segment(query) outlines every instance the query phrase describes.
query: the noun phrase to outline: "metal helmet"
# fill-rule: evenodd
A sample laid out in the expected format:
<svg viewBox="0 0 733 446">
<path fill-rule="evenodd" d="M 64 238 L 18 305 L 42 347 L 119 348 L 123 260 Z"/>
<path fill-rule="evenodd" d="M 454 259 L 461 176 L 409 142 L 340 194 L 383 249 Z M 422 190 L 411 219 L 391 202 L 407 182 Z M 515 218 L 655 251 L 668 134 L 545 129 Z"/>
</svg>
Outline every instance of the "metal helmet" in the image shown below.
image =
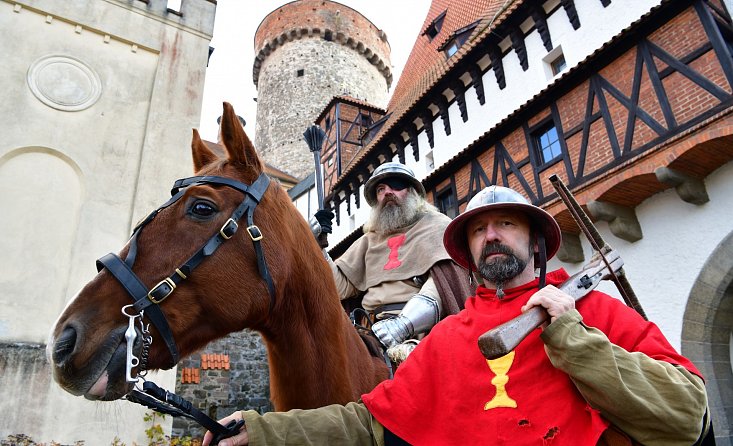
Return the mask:
<svg viewBox="0 0 733 446">
<path fill-rule="evenodd" d="M 555 219 L 548 213 L 540 208 L 529 203 L 527 199 L 515 190 L 505 187 L 493 185 L 483 189 L 470 200 L 464 212 L 451 221 L 445 231 L 443 240 L 446 250 L 453 260 L 468 270 L 473 262 L 467 240 L 466 225 L 471 218 L 477 214 L 488 211 L 506 209 L 520 211 L 527 215 L 531 222 L 532 229 L 540 232 L 544 235 L 547 259 L 553 258 L 559 248 L 561 241 L 561 230 Z M 535 252 L 535 266 L 539 267 L 539 258 Z"/>
<path fill-rule="evenodd" d="M 416 177 L 413 171 L 402 163 L 396 162 L 387 162 L 376 168 L 369 179 L 365 184 L 364 195 L 367 202 L 370 206 L 374 206 L 377 202 L 376 193 L 376 186 L 383 180 L 390 177 L 399 178 L 407 181 L 417 192 L 421 197 L 425 198 L 425 190 L 422 184 Z"/>
</svg>

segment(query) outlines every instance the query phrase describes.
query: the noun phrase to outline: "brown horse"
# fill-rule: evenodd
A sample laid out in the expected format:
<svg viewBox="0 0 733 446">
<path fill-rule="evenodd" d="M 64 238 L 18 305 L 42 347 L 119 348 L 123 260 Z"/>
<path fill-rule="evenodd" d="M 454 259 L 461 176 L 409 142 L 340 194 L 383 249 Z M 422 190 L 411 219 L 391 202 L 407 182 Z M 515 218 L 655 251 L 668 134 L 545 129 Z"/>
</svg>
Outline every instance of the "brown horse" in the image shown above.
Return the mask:
<svg viewBox="0 0 733 446">
<path fill-rule="evenodd" d="M 171 349 L 154 320 L 150 327 L 153 343 L 144 347 L 140 340 L 130 342 L 137 357 L 147 357 L 141 368 L 156 369 L 173 367 L 179 356 L 189 355 L 213 340 L 248 327 L 261 333 L 268 351 L 272 402 L 278 411 L 354 401 L 389 375 L 382 358 L 371 355 L 341 306 L 329 268 L 307 223 L 298 213 L 285 191 L 274 182 L 266 184 L 263 195 L 250 211 L 255 227 L 239 221 L 239 231 L 228 219 L 247 196 L 241 189 L 263 179 L 263 164 L 230 105 L 226 103 L 220 129 L 227 157 L 223 160 L 203 143 L 194 129 L 192 147 L 195 175 L 234 180 L 240 189 L 222 183 L 192 182 L 181 190 L 179 199 L 155 211 L 116 257 L 132 264 L 130 273 L 121 278 L 109 271 L 114 265 L 106 263 L 97 276 L 83 288 L 62 313 L 50 336 L 48 353 L 56 381 L 68 392 L 95 400 L 115 400 L 127 394 L 133 386 L 125 379 L 127 344 L 125 332 L 136 310 L 128 307 L 124 316 L 120 309 L 133 303 L 129 290 L 138 277 L 145 297 L 136 303 L 145 309 L 143 321 L 149 323 L 154 311 L 161 311 L 174 341 Z M 195 271 L 178 268 L 214 239 L 222 246 L 202 261 Z M 174 270 L 177 286 L 166 279 Z"/>
</svg>

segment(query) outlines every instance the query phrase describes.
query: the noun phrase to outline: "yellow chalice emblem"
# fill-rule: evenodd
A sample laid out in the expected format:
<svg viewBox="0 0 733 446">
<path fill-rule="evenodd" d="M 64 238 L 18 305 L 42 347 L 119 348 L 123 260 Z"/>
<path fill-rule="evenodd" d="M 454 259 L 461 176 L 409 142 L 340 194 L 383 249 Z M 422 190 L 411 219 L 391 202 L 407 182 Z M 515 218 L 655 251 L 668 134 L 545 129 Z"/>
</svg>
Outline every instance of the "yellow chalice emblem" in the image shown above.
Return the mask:
<svg viewBox="0 0 733 446">
<path fill-rule="evenodd" d="M 508 396 L 505 387 L 509 380 L 507 374 L 513 362 L 515 352 L 513 351 L 506 355 L 494 360 L 487 360 L 490 369 L 496 376 L 490 381 L 496 388 L 496 393 L 493 399 L 485 404 L 484 410 L 487 410 L 500 407 L 516 408 L 517 404 L 515 400 Z"/>
</svg>

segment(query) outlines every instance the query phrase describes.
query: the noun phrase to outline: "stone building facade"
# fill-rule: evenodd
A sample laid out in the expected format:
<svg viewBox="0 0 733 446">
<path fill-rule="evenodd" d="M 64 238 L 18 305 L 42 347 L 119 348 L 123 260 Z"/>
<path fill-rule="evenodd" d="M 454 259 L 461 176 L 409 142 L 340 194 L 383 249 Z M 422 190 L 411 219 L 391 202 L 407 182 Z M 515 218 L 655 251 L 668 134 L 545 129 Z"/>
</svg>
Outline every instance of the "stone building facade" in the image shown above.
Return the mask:
<svg viewBox="0 0 733 446">
<path fill-rule="evenodd" d="M 135 223 L 168 197 L 172 179 L 191 175 L 191 129 L 198 126 L 216 7 L 215 0 L 182 0 L 180 9 L 170 10 L 165 0 L 108 0 L 70 1 L 40 0 L 0 0 L 0 54 L 4 55 L 0 76 L 4 96 L 0 106 L 0 208 L 4 214 L 0 222 L 0 343 L 0 441 L 13 434 L 25 434 L 40 442 L 111 444 L 116 437 L 125 444 L 147 444 L 143 407 L 124 402 L 96 404 L 64 392 L 54 383 L 43 351 L 54 321 L 74 294 L 96 274 L 95 259 L 108 252 L 122 249 Z M 160 385 L 172 388 L 176 374 L 169 372 L 155 376 Z"/>
<path fill-rule="evenodd" d="M 392 80 L 389 45 L 385 34 L 358 12 L 342 4 L 320 0 L 298 0 L 286 4 L 270 13 L 261 23 L 255 35 L 255 58 L 252 78 L 258 89 L 255 145 L 268 163 L 300 179 L 313 172 L 313 157 L 303 139 L 303 132 L 334 96 L 347 95 L 382 107 L 386 105 L 388 90 Z"/>
</svg>

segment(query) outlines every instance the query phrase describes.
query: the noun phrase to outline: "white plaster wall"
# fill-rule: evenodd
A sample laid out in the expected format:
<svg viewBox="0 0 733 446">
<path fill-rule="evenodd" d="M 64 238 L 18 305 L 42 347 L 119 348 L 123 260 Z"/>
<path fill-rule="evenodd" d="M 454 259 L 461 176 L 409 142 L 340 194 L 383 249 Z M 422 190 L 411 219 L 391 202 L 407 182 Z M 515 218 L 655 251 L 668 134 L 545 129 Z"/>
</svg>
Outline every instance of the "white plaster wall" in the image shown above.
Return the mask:
<svg viewBox="0 0 733 446">
<path fill-rule="evenodd" d="M 433 156 L 436 169 L 460 152 L 553 82 L 560 76 L 548 77 L 546 64 L 542 60 L 548 53 L 543 44 L 539 32 L 535 29 L 525 39 L 529 62 L 528 71 L 523 71 L 516 53 L 512 49 L 504 56 L 503 63 L 506 87 L 500 90 L 493 70 L 489 69 L 482 77 L 486 101 L 482 106 L 479 102 L 474 88 L 470 86 L 465 95 L 469 120 L 463 122 L 457 102 L 453 102 L 449 109 L 451 135 L 446 135 L 443 122 L 439 115 L 433 120 L 434 142 Z M 581 25 L 578 30 L 573 30 L 564 8 L 558 7 L 547 19 L 554 48 L 561 46 L 569 69 L 575 66 L 658 4 L 660 0 L 615 0 L 605 9 L 598 0 L 575 2 Z M 414 170 L 418 178 L 423 178 L 430 173 L 425 165 L 425 156 L 430 149 L 425 132 L 421 131 L 418 136 L 420 148 L 420 160 L 416 161 L 412 155 L 412 147 L 408 144 L 405 149 L 406 164 Z M 346 215 L 346 203 L 341 203 L 342 226 L 334 229 L 332 240 L 337 241 L 349 234 Z M 357 210 L 352 201 L 351 211 L 356 215 L 357 226 L 365 221 L 368 216 L 368 206 L 363 200 L 361 208 Z M 544 3 L 548 10 L 558 1 L 552 0 Z"/>
<path fill-rule="evenodd" d="M 656 194 L 639 205 L 635 210 L 643 232 L 643 238 L 635 243 L 630 243 L 616 237 L 610 232 L 605 222 L 599 222 L 597 226 L 605 241 L 619 252 L 625 263 L 624 269 L 636 295 L 650 320 L 656 323 L 675 348 L 680 349 L 683 317 L 689 295 L 702 267 L 717 246 L 733 229 L 733 180 L 733 162 L 729 162 L 708 176 L 704 181 L 711 201 L 699 206 L 683 202 L 673 189 Z M 571 274 L 578 270 L 580 265 L 569 265 L 553 260 L 550 267 L 564 266 Z M 610 281 L 601 285 L 599 289 L 615 296 L 620 296 Z M 581 235 L 586 259 L 590 257 L 592 250 Z"/>
<path fill-rule="evenodd" d="M 0 319 L 0 337 L 7 340 L 43 343 L 61 308 L 63 308 L 69 279 L 68 275 L 72 249 L 77 236 L 81 205 L 84 198 L 83 182 L 77 165 L 60 153 L 46 148 L 28 148 L 9 153 L 0 159 L 0 207 L 4 211 L 4 218 L 0 219 L 0 234 L 11 235 L 0 238 L 0 289 L 5 302 L 3 315 Z M 33 324 L 28 323 L 29 317 L 33 320 Z"/>
<path fill-rule="evenodd" d="M 517 53 L 512 49 L 503 57 L 503 66 L 506 83 L 505 89 L 500 89 L 493 70 L 489 69 L 482 77 L 486 100 L 481 106 L 472 87 L 465 93 L 469 120 L 464 123 L 460 116 L 460 112 L 455 101 L 450 108 L 451 135 L 446 137 L 440 117 L 434 120 L 435 142 L 434 154 L 436 169 L 442 165 L 549 85 L 556 78 L 548 78 L 544 58 L 548 53 L 543 44 L 537 29 L 526 36 L 525 42 L 529 64 L 527 71 L 522 70 Z M 547 20 L 554 48 L 561 46 L 569 69 L 576 65 L 659 3 L 659 0 L 616 0 L 604 9 L 599 1 L 575 1 L 581 26 L 577 31 L 573 29 L 563 7 L 558 8 Z"/>
</svg>

